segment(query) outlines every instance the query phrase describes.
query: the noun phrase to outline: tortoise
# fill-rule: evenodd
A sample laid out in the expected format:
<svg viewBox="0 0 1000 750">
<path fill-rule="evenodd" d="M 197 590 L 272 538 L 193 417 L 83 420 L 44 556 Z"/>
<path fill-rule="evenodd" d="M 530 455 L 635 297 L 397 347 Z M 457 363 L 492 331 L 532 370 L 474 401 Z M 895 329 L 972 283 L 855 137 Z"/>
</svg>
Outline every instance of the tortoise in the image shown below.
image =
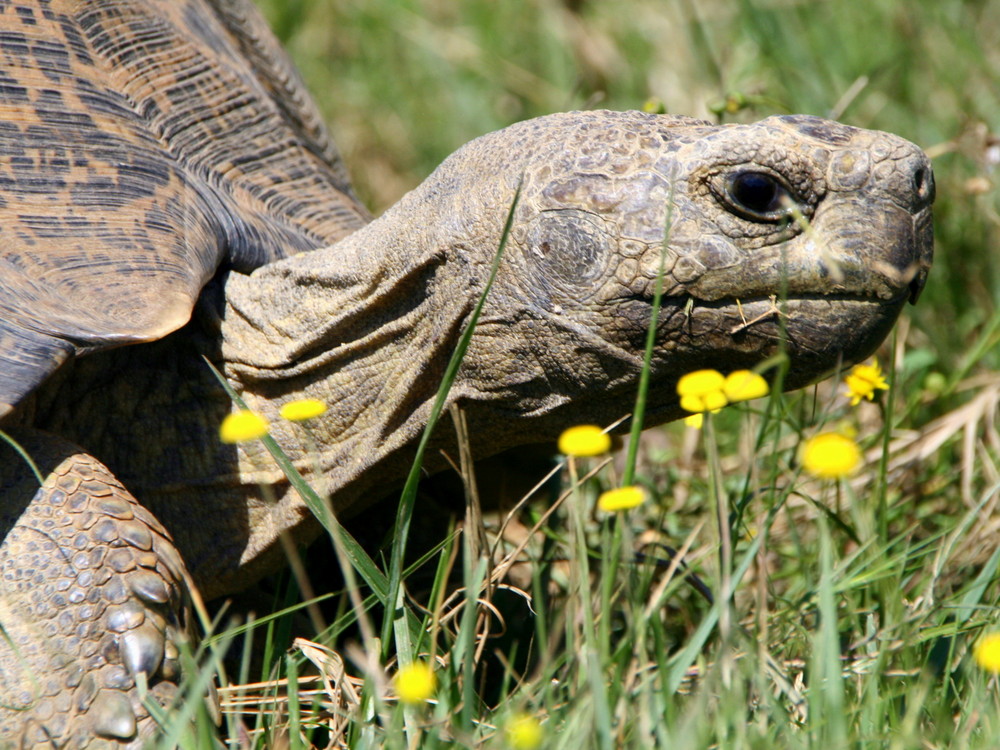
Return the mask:
<svg viewBox="0 0 1000 750">
<path fill-rule="evenodd" d="M 397 487 L 408 468 L 448 358 L 487 281 L 515 195 L 509 243 L 447 401 L 463 406 L 476 458 L 553 438 L 571 423 L 611 423 L 631 410 L 660 269 L 664 282 L 646 419 L 653 424 L 681 417 L 674 385 L 689 370 L 751 368 L 780 351 L 789 358 L 785 387 L 796 388 L 868 356 L 882 341 L 907 301 L 916 301 L 931 265 L 933 176 L 925 154 L 899 137 L 798 114 L 731 126 L 642 112 L 574 111 L 522 122 L 462 146 L 416 189 L 375 221 L 355 197 L 342 161 L 292 64 L 248 0 L 25 0 L 0 5 L 0 425 L 37 464 L 40 478 L 10 449 L 0 464 L 0 737 L 22 746 L 137 747 L 155 727 L 135 688 L 140 674 L 156 699 L 169 702 L 179 678 L 177 652 L 191 587 L 212 598 L 240 590 L 281 564 L 281 533 L 305 543 L 319 526 L 258 444 L 223 445 L 218 425 L 235 407 L 203 360 L 216 364 L 249 407 L 272 419 L 273 435 L 340 514 L 350 515 Z M 282 404 L 307 396 L 329 407 L 314 423 L 318 468 L 277 414 Z M 453 450 L 453 438 L 441 429 L 434 446 Z M 437 451 L 429 451 L 428 471 L 442 468 Z"/>
</svg>

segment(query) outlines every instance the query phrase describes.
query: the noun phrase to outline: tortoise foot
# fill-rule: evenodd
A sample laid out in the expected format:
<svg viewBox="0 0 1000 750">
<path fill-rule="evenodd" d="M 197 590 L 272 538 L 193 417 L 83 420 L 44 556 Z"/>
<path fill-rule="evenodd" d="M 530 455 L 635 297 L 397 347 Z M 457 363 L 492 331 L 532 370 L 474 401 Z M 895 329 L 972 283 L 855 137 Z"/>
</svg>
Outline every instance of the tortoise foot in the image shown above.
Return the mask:
<svg viewBox="0 0 1000 750">
<path fill-rule="evenodd" d="M 187 602 L 188 576 L 168 534 L 98 461 L 67 443 L 31 433 L 23 443 L 46 479 L 41 487 L 19 457 L 5 447 L 0 453 L 0 629 L 0 738 L 25 747 L 91 748 L 139 748 L 157 727 L 146 705 L 150 697 L 162 705 L 171 704 L 180 676 L 180 649 L 188 637 L 190 612 Z"/>
</svg>

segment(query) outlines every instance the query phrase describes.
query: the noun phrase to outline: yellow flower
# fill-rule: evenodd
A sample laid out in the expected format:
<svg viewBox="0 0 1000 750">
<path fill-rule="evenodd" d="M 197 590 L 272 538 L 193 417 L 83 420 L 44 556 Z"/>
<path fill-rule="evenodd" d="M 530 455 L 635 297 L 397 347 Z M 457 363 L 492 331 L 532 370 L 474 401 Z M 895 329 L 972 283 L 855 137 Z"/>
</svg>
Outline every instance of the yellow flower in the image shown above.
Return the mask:
<svg viewBox="0 0 1000 750">
<path fill-rule="evenodd" d="M 656 97 L 651 97 L 645 101 L 642 108 L 643 112 L 654 114 L 666 114 L 666 110 L 663 101 Z"/>
<path fill-rule="evenodd" d="M 565 430 L 560 436 L 558 442 L 558 450 L 565 455 L 581 457 L 600 455 L 609 451 L 611 447 L 611 438 L 598 427 L 591 425 L 580 425 Z"/>
<path fill-rule="evenodd" d="M 258 439 L 267 434 L 269 427 L 267 420 L 263 416 L 248 410 L 242 410 L 227 415 L 220 426 L 220 438 L 223 443 L 232 444 L 246 442 Z"/>
<path fill-rule="evenodd" d="M 877 359 L 873 359 L 871 364 L 858 364 L 853 367 L 844 380 L 847 389 L 844 395 L 851 399 L 851 405 L 855 406 L 864 398 L 872 401 L 876 390 L 888 390 L 889 386 L 882 374 Z"/>
<path fill-rule="evenodd" d="M 603 492 L 599 497 L 597 502 L 598 506 L 602 511 L 609 512 L 621 511 L 633 508 L 643 503 L 645 499 L 645 494 L 642 488 L 635 485 L 631 485 Z"/>
<path fill-rule="evenodd" d="M 728 404 L 728 399 L 723 390 L 725 378 L 720 372 L 710 369 L 705 369 L 688 373 L 680 378 L 677 384 L 677 392 L 680 397 L 680 407 L 687 411 L 697 413 L 707 411 L 716 412 Z"/>
<path fill-rule="evenodd" d="M 994 632 L 985 635 L 978 641 L 974 648 L 973 655 L 976 662 L 981 668 L 995 674 L 1000 673 L 1000 632 Z"/>
<path fill-rule="evenodd" d="M 323 414 L 327 409 L 327 405 L 318 399 L 310 398 L 289 401 L 281 407 L 280 412 L 281 417 L 290 421 L 302 421 L 314 418 Z"/>
<path fill-rule="evenodd" d="M 816 435 L 805 442 L 802 449 L 801 460 L 806 471 L 820 479 L 835 479 L 845 477 L 853 473 L 858 467 L 862 458 L 861 452 L 855 441 L 845 435 L 834 432 L 827 432 Z"/>
<path fill-rule="evenodd" d="M 540 747 L 544 736 L 544 731 L 539 721 L 528 713 L 518 713 L 511 717 L 505 725 L 505 734 L 508 746 L 516 750 L 534 750 Z"/>
<path fill-rule="evenodd" d="M 726 376 L 722 389 L 729 402 L 735 402 L 760 398 L 769 394 L 769 388 L 767 381 L 760 375 L 748 370 L 738 370 L 730 373 Z"/>
<path fill-rule="evenodd" d="M 396 693 L 401 702 L 408 704 L 418 704 L 423 703 L 430 699 L 436 687 L 436 679 L 433 669 L 427 662 L 415 661 L 399 669 L 395 676 L 393 681 Z"/>
<path fill-rule="evenodd" d="M 702 395 L 714 391 L 721 391 L 726 378 L 717 370 L 704 369 L 687 373 L 679 379 L 677 386 L 678 395 Z"/>
<path fill-rule="evenodd" d="M 706 411 L 717 412 L 727 405 L 728 401 L 724 393 L 720 390 L 707 393 L 699 396 L 693 395 L 681 396 L 680 405 L 684 410 L 696 413 L 701 413 Z"/>
<path fill-rule="evenodd" d="M 700 429 L 703 427 L 704 419 L 704 414 L 699 412 L 691 414 L 683 419 L 684 423 L 688 426 L 696 429 Z"/>
</svg>

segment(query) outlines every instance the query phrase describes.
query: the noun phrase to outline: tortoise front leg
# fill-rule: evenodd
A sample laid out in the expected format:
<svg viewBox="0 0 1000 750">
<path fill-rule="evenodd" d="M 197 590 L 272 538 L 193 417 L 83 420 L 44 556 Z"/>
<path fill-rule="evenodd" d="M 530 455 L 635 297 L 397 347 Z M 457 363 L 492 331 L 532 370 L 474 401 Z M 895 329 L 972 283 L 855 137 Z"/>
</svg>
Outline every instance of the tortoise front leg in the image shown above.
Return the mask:
<svg viewBox="0 0 1000 750">
<path fill-rule="evenodd" d="M 14 434 L 40 468 L 44 481 L 42 487 L 22 459 L 6 445 L 0 446 L 0 747 L 12 739 L 16 747 L 138 747 L 155 729 L 155 723 L 143 704 L 135 681 L 142 672 L 151 694 L 162 704 L 170 704 L 179 678 L 178 646 L 187 633 L 190 611 L 186 594 L 190 579 L 169 535 L 100 462 L 66 441 L 36 432 Z"/>
</svg>

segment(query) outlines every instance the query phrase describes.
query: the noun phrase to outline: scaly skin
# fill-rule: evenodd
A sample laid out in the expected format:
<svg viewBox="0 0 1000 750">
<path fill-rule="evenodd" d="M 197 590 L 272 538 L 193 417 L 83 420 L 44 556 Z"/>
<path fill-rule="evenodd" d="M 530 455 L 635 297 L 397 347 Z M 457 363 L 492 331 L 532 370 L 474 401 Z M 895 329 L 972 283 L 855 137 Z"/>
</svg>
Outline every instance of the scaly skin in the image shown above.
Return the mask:
<svg viewBox="0 0 1000 750">
<path fill-rule="evenodd" d="M 18 732 L 24 747 L 98 747 L 103 742 L 118 747 L 139 748 L 156 728 L 135 687 L 137 675 L 145 672 L 151 697 L 167 706 L 172 701 L 180 674 L 180 646 L 190 635 L 190 613 L 186 601 L 187 571 L 166 530 L 94 458 L 53 437 L 23 432 L 15 434 L 46 477 L 41 489 L 6 445 L 0 451 L 0 539 L 0 615 L 5 643 L 0 660 L 0 746 L 6 747 Z"/>
<path fill-rule="evenodd" d="M 207 597 L 234 592 L 280 564 L 280 532 L 306 542 L 318 527 L 259 445 L 222 446 L 217 439 L 219 421 L 233 407 L 201 360 L 214 360 L 248 403 L 271 419 L 277 440 L 342 513 L 349 514 L 389 493 L 407 471 L 446 363 L 484 285 L 519 184 L 522 190 L 505 256 L 449 398 L 465 409 L 475 458 L 554 437 L 573 422 L 611 423 L 632 409 L 663 246 L 664 296 L 654 352 L 648 424 L 680 417 L 673 385 L 692 368 L 748 368 L 783 350 L 790 359 L 787 387 L 798 387 L 868 355 L 884 337 L 908 299 L 916 299 L 930 266 L 933 183 L 928 160 L 914 145 L 894 136 L 807 117 L 776 117 L 751 125 L 714 126 L 687 118 L 611 112 L 567 113 L 521 123 L 468 144 L 381 218 L 369 224 L 294 72 L 256 15 L 241 0 L 92 2 L 26 2 L 0 15 L 5 83 L 0 89 L 0 262 L 0 427 L 13 430 L 43 467 L 42 488 L 7 447 L 0 448 L 0 628 L 0 744 L 136 747 L 152 726 L 135 689 L 138 674 L 165 700 L 177 679 L 176 652 L 185 620 L 186 568 Z M 311 425 L 319 450 L 318 476 L 294 429 L 276 418 L 283 402 L 320 397 L 330 409 Z M 449 430 L 441 429 L 426 464 L 441 469 L 439 449 L 454 450 Z"/>
</svg>

